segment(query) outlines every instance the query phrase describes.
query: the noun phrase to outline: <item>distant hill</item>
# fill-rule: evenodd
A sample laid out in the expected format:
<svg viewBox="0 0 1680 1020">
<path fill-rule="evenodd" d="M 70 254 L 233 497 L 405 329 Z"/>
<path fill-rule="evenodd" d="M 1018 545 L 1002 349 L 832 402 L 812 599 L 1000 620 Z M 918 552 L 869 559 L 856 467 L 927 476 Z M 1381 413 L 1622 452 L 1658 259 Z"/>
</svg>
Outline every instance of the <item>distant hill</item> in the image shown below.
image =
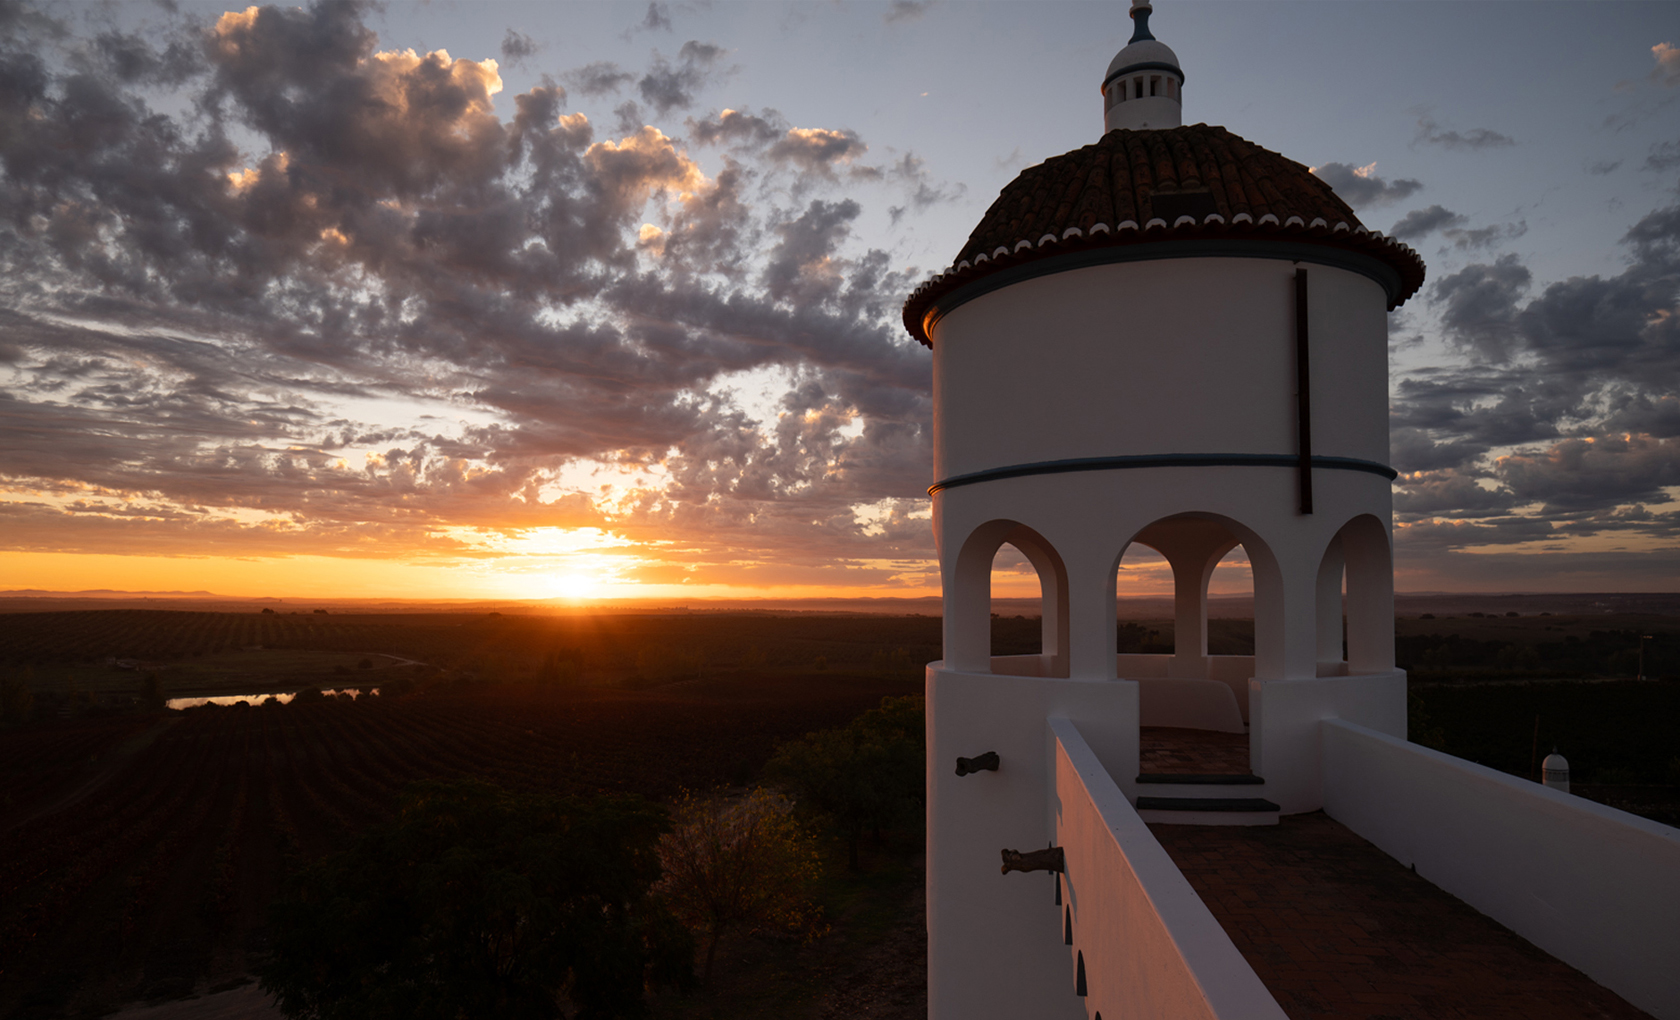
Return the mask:
<svg viewBox="0 0 1680 1020">
<path fill-rule="evenodd" d="M 201 590 L 189 591 L 129 591 L 109 589 L 93 589 L 68 592 L 33 589 L 0 590 L 0 598 L 37 597 L 60 598 L 104 598 L 197 597 L 224 598 L 208 591 Z"/>
</svg>

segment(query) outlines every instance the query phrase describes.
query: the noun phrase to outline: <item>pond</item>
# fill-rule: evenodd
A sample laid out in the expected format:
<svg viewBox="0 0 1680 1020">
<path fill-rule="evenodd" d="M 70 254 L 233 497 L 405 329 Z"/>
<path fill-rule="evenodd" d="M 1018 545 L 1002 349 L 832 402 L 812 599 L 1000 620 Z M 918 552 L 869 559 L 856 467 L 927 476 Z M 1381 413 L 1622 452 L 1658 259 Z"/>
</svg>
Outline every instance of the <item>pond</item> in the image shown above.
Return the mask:
<svg viewBox="0 0 1680 1020">
<path fill-rule="evenodd" d="M 229 706 L 242 702 L 255 706 L 270 700 L 283 704 L 289 703 L 295 696 L 295 692 L 289 693 L 268 693 L 245 695 L 232 695 L 172 698 L 165 701 L 165 708 L 172 710 L 179 710 L 197 707 L 207 704 Z M 361 689 L 324 689 L 323 694 L 329 696 L 347 696 L 354 699 L 362 695 Z M 370 695 L 378 695 L 378 688 L 369 688 L 366 693 Z"/>
</svg>

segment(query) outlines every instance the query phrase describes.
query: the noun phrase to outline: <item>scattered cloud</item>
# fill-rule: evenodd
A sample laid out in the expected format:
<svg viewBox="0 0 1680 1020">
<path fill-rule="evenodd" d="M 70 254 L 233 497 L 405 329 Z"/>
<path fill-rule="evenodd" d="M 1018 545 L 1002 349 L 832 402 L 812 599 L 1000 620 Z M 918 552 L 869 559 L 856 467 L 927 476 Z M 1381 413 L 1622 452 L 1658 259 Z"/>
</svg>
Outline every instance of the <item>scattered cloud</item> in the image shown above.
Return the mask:
<svg viewBox="0 0 1680 1020">
<path fill-rule="evenodd" d="M 714 44 L 691 40 L 682 44 L 675 64 L 656 53 L 651 68 L 638 82 L 637 87 L 642 99 L 658 113 L 662 115 L 673 109 L 686 109 L 693 105 L 696 93 L 719 77 L 718 62 L 724 54 L 724 49 Z"/>
<path fill-rule="evenodd" d="M 897 321 L 912 272 L 864 241 L 861 225 L 884 212 L 894 221 L 964 197 L 916 154 L 877 144 L 842 124 L 796 126 L 775 109 L 724 107 L 728 53 L 696 39 L 632 66 L 597 61 L 511 96 L 500 72 L 537 52 L 531 36 L 509 29 L 496 59 L 382 47 L 361 4 L 250 8 L 146 34 L 86 34 L 47 7 L 0 46 L 0 549 L 411 558 L 454 562 L 494 556 L 498 541 L 544 529 L 597 529 L 633 578 L 892 585 L 927 576 L 931 361 Z M 1538 577 L 1533 548 L 1614 538 L 1647 552 L 1580 552 L 1580 570 L 1672 577 L 1680 559 L 1680 205 L 1654 209 L 1626 229 L 1617 270 L 1550 281 L 1501 244 L 1523 234 L 1525 222 L 1473 226 L 1471 216 L 1434 204 L 1405 212 L 1391 230 L 1403 240 L 1439 235 L 1458 261 L 1406 309 L 1405 331 L 1430 336 L 1400 359 L 1392 409 L 1398 556 L 1407 570 L 1429 557 L 1466 577 Z M 1361 209 L 1414 205 L 1421 181 L 1378 176 L 1376 165 L 1328 164 L 1314 171 Z M 1496 131 L 1446 131 L 1425 118 L 1418 142 L 1467 150 L 1512 144 Z M 1669 142 L 1652 147 L 1645 168 L 1669 172 L 1680 160 Z M 651 5 L 641 29 L 670 31 L 668 8 Z M 1445 340 L 1437 359 L 1420 366 L 1414 353 Z"/>
<path fill-rule="evenodd" d="M 1680 140 L 1674 140 L 1657 143 L 1652 146 L 1642 169 L 1650 171 L 1665 172 L 1680 166 Z"/>
<path fill-rule="evenodd" d="M 930 362 L 896 320 L 911 281 L 886 253 L 861 246 L 852 230 L 864 205 L 847 193 L 807 199 L 753 186 L 773 174 L 830 174 L 832 189 L 927 177 L 918 161 L 854 178 L 868 147 L 853 131 L 793 129 L 772 111 L 690 120 L 684 138 L 667 135 L 643 116 L 687 108 L 725 75 L 722 48 L 695 40 L 639 71 L 597 62 L 561 78 L 578 96 L 623 96 L 612 125 L 566 109 L 567 89 L 549 82 L 508 97 L 495 60 L 382 49 L 358 4 L 320 3 L 303 8 L 251 7 L 164 40 L 111 40 L 96 64 L 55 62 L 34 37 L 0 44 L 0 407 L 0 544 L 6 548 L 451 557 L 489 555 L 483 545 L 447 538 L 464 529 L 599 528 L 648 557 L 644 569 L 793 570 L 832 584 L 854 569 L 890 586 L 896 571 L 861 565 L 895 558 L 919 578 L 932 549 L 920 494 L 927 483 Z M 787 396 L 762 407 L 736 395 L 740 378 L 783 378 Z M 727 146 L 710 174 L 684 148 L 688 143 Z M 530 55 L 530 37 L 510 31 L 499 56 L 510 63 Z"/>
<path fill-rule="evenodd" d="M 581 95 L 594 97 L 614 94 L 624 86 L 636 80 L 635 75 L 625 71 L 617 64 L 599 60 L 567 73 L 561 78 Z"/>
<path fill-rule="evenodd" d="M 1622 165 L 1623 160 L 1619 159 L 1611 161 L 1607 160 L 1603 161 L 1597 161 L 1588 165 L 1587 169 L 1590 174 L 1597 176 L 1607 175 L 1613 172 Z"/>
<path fill-rule="evenodd" d="M 502 57 L 511 65 L 517 66 L 538 51 L 539 47 L 535 40 L 528 34 L 509 28 L 500 46 Z"/>
<path fill-rule="evenodd" d="M 650 2 L 642 22 L 638 27 L 644 31 L 662 30 L 669 32 L 673 30 L 668 4 L 659 2 Z"/>
<path fill-rule="evenodd" d="M 1424 209 L 1414 210 L 1403 217 L 1389 231 L 1390 236 L 1400 240 L 1415 240 L 1442 228 L 1462 226 L 1467 221 L 1465 217 L 1437 204 Z"/>
<path fill-rule="evenodd" d="M 1311 172 L 1327 183 L 1350 205 L 1356 208 L 1387 205 L 1407 198 L 1423 188 L 1423 183 L 1413 179 L 1386 180 L 1376 174 L 1376 162 L 1362 166 L 1332 162 L 1311 168 Z"/>
<path fill-rule="evenodd" d="M 1434 145 L 1450 150 L 1480 150 L 1515 146 L 1516 141 L 1509 136 L 1487 128 L 1475 128 L 1464 132 L 1442 129 L 1430 116 L 1419 117 L 1413 144 L 1420 143 Z"/>
<path fill-rule="evenodd" d="M 1528 228 L 1525 220 L 1512 224 L 1499 224 L 1473 229 L 1457 226 L 1450 227 L 1442 230 L 1443 236 L 1453 242 L 1454 247 L 1461 251 L 1485 250 L 1496 246 L 1503 242 L 1516 239 L 1525 235 Z"/>
<path fill-rule="evenodd" d="M 780 114 L 773 110 L 764 110 L 762 116 L 726 108 L 716 115 L 699 121 L 689 119 L 688 124 L 691 139 L 698 145 L 734 145 L 749 149 L 759 149 L 781 138 L 789 129 Z"/>
<path fill-rule="evenodd" d="M 857 134 L 849 129 L 791 128 L 765 151 L 770 159 L 791 165 L 804 172 L 833 177 L 836 168 L 854 162 L 868 149 Z"/>
<path fill-rule="evenodd" d="M 1623 237 L 1628 266 L 1615 276 L 1578 276 L 1536 288 L 1532 273 L 1515 253 L 1470 265 L 1435 282 L 1427 295 L 1447 337 L 1470 358 L 1465 368 L 1431 367 L 1410 372 L 1395 389 L 1392 454 L 1402 476 L 1396 486 L 1397 548 L 1409 556 L 1548 541 L 1578 541 L 1612 535 L 1649 543 L 1680 539 L 1680 366 L 1680 205 L 1644 215 Z"/>
<path fill-rule="evenodd" d="M 1666 42 L 1652 46 L 1652 54 L 1656 64 L 1650 74 L 1651 81 L 1664 87 L 1680 86 L 1680 48 Z"/>
<path fill-rule="evenodd" d="M 891 0 L 883 17 L 888 24 L 915 20 L 921 18 L 937 0 Z"/>
</svg>

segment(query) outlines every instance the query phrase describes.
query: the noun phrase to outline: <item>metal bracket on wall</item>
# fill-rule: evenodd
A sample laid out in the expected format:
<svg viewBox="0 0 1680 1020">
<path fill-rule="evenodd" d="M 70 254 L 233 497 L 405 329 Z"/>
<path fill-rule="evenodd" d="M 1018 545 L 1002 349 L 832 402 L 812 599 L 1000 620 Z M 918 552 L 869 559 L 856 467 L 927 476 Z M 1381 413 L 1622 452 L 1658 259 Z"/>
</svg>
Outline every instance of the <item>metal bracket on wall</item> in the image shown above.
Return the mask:
<svg viewBox="0 0 1680 1020">
<path fill-rule="evenodd" d="M 1001 850 L 1002 862 L 1001 874 L 1007 874 L 1012 871 L 1027 872 L 1038 871 L 1065 872 L 1065 863 L 1064 850 L 1060 847 L 1052 847 L 1042 850 L 1024 852 L 1007 849 Z"/>
</svg>

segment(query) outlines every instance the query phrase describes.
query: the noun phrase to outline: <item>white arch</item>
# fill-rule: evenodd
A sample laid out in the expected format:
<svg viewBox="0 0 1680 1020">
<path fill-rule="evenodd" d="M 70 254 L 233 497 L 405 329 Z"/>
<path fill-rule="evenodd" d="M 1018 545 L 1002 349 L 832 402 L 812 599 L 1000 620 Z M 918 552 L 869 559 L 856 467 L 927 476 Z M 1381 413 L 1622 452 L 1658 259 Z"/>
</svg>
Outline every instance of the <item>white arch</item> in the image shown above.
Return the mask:
<svg viewBox="0 0 1680 1020">
<path fill-rule="evenodd" d="M 1065 564 L 1053 545 L 1035 530 L 1016 521 L 1002 519 L 985 522 L 972 531 L 957 554 L 954 575 L 945 592 L 944 651 L 947 668 L 962 672 L 992 672 L 990 615 L 992 562 L 999 548 L 1006 543 L 1021 551 L 1033 566 L 1040 580 L 1042 617 L 1040 665 L 1034 675 L 1064 677 L 1068 675 L 1068 578 Z"/>
<path fill-rule="evenodd" d="M 1254 595 L 1255 629 L 1255 677 L 1282 677 L 1284 666 L 1284 583 L 1282 569 L 1269 544 L 1256 531 L 1235 519 L 1221 514 L 1198 511 L 1171 515 L 1144 526 L 1122 546 L 1121 555 L 1133 541 L 1151 547 L 1168 559 L 1173 568 L 1175 583 L 1175 656 L 1186 654 L 1203 665 L 1202 671 L 1183 675 L 1205 675 L 1207 583 L 1221 558 L 1239 544 L 1244 548 L 1251 565 Z M 1191 669 L 1188 658 L 1180 669 Z M 1186 643 L 1179 635 L 1191 636 Z"/>
<path fill-rule="evenodd" d="M 1381 519 L 1368 513 L 1349 518 L 1327 545 L 1318 573 L 1317 640 L 1320 676 L 1386 672 L 1394 667 L 1394 645 L 1392 549 L 1389 531 Z M 1345 662 L 1343 653 L 1344 615 L 1343 576 L 1346 582 Z"/>
<path fill-rule="evenodd" d="M 1350 519 L 1338 533 L 1346 570 L 1347 659 L 1349 672 L 1353 674 L 1384 672 L 1394 669 L 1394 606 L 1391 539 L 1387 525 L 1375 515 L 1363 514 Z"/>
</svg>

